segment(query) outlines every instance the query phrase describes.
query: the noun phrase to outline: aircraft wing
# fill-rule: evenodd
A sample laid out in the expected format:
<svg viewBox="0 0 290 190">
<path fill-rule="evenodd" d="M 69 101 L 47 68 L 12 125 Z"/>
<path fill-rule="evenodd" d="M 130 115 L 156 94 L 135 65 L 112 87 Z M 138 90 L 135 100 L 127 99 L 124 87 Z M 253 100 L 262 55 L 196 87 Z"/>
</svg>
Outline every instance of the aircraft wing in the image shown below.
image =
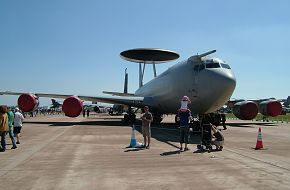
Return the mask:
<svg viewBox="0 0 290 190">
<path fill-rule="evenodd" d="M 115 104 L 122 104 L 134 107 L 142 107 L 145 105 L 152 105 L 153 99 L 152 101 L 152 97 L 148 97 L 130 96 L 115 96 L 117 95 L 109 96 L 89 96 L 83 95 L 63 94 L 56 94 L 36 93 L 29 93 L 27 94 L 32 94 L 38 97 L 58 98 L 65 99 L 69 97 L 73 96 L 77 97 L 83 101 L 101 102 Z M 16 92 L 7 91 L 3 92 L 0 92 L 0 95 L 21 95 L 26 93 L 20 92 Z"/>
</svg>

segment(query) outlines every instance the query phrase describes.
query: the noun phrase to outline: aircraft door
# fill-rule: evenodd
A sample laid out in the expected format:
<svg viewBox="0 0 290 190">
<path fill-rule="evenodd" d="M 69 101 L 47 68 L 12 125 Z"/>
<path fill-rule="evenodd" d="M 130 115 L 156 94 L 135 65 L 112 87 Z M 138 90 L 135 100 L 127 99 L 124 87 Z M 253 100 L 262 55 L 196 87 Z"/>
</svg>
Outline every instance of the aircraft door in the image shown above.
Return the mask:
<svg viewBox="0 0 290 190">
<path fill-rule="evenodd" d="M 200 71 L 204 69 L 204 65 L 202 64 L 196 64 L 195 66 L 194 64 L 193 71 L 193 78 L 194 78 L 191 91 L 191 97 L 195 97 L 196 98 L 198 97 L 199 85 L 199 77 Z"/>
</svg>

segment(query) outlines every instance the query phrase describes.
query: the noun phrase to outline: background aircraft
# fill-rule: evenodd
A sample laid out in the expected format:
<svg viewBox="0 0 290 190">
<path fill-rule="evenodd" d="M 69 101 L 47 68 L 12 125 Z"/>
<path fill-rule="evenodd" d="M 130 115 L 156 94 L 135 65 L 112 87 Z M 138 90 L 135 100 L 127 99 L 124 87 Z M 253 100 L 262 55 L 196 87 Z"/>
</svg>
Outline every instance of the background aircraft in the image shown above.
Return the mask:
<svg viewBox="0 0 290 190">
<path fill-rule="evenodd" d="M 51 108 L 59 108 L 63 105 L 54 99 L 51 99 L 52 103 L 50 107 Z"/>
</svg>

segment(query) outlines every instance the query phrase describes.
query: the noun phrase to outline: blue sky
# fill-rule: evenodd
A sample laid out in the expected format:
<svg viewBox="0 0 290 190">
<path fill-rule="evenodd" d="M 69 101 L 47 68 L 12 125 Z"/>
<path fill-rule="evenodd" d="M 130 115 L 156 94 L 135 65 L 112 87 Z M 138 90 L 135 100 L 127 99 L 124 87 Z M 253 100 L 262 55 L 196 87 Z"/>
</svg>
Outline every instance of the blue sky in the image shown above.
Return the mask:
<svg viewBox="0 0 290 190">
<path fill-rule="evenodd" d="M 124 70 L 128 67 L 129 79 L 129 91 L 134 92 L 138 87 L 138 64 L 128 62 L 120 58 L 119 53 L 125 50 L 135 48 L 163 48 L 178 52 L 180 56 L 178 61 L 157 65 L 157 72 L 160 73 L 179 61 L 184 60 L 193 55 L 214 49 L 218 51 L 213 55 L 224 60 L 232 67 L 237 79 L 237 86 L 232 98 L 265 98 L 269 97 L 286 98 L 290 93 L 289 87 L 290 31 L 290 1 L 252 0 L 235 1 L 225 0 L 215 1 L 205 0 L 201 1 L 193 0 L 176 1 L 170 0 L 149 0 L 145 1 L 127 0 L 118 1 L 106 0 L 51 0 L 47 1 L 33 0 L 0 0 L 0 55 L 1 77 L 0 91 L 10 90 L 15 91 L 70 94 L 83 95 L 100 95 L 103 90 L 110 91 L 123 91 Z M 17 97 L 0 96 L 0 104 L 16 105 Z M 152 78 L 152 72 L 151 68 L 146 71 L 145 82 Z M 49 104 L 49 99 L 42 98 L 41 105 Z"/>
</svg>

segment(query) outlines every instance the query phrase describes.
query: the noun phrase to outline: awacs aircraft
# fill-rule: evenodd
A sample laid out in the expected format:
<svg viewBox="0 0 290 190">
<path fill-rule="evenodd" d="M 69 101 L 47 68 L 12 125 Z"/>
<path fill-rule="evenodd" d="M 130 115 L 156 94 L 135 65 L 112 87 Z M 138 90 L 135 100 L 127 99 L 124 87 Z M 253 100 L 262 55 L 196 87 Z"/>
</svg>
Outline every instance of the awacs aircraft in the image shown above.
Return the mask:
<svg viewBox="0 0 290 190">
<path fill-rule="evenodd" d="M 161 74 L 157 76 L 156 71 L 155 64 L 162 63 L 180 58 L 178 54 L 172 51 L 159 49 L 153 49 L 141 48 L 139 49 L 133 49 L 121 52 L 120 56 L 126 60 L 139 63 L 139 87 L 133 94 L 127 93 L 109 92 L 109 95 L 97 96 L 74 95 L 64 94 L 34 93 L 11 92 L 11 91 L 0 92 L 3 95 L 20 95 L 18 99 L 18 105 L 21 110 L 25 112 L 31 111 L 37 107 L 38 103 L 38 97 L 42 97 L 61 98 L 65 99 L 62 106 L 62 109 L 66 116 L 72 117 L 76 117 L 82 112 L 83 106 L 83 101 L 101 102 L 127 105 L 129 114 L 124 116 L 127 119 L 134 120 L 135 116 L 131 108 L 141 108 L 147 104 L 154 116 L 154 121 L 161 122 L 163 114 L 176 113 L 180 105 L 180 99 L 185 95 L 189 97 L 191 101 L 189 107 L 193 114 L 201 114 L 214 112 L 224 105 L 230 98 L 236 86 L 236 79 L 229 65 L 220 59 L 207 56 L 217 51 L 215 50 L 198 55 L 191 56 L 186 60 L 174 65 Z M 143 77 L 146 64 L 153 64 L 154 78 L 146 84 L 143 84 Z"/>
</svg>

